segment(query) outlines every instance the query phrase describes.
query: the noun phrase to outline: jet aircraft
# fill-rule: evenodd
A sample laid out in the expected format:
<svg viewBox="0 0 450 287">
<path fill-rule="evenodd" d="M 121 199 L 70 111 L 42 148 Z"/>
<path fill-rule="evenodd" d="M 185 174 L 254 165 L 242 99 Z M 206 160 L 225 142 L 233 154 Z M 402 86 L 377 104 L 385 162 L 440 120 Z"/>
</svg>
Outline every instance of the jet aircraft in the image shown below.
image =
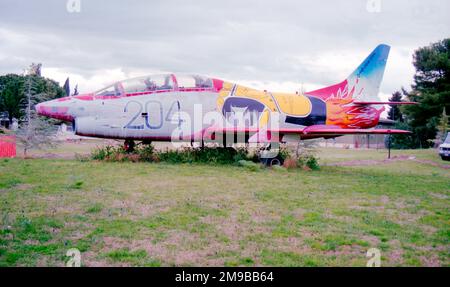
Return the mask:
<svg viewBox="0 0 450 287">
<path fill-rule="evenodd" d="M 228 146 L 238 142 L 269 146 L 281 143 L 317 138 L 330 138 L 350 134 L 407 134 L 409 131 L 390 129 L 376 129 L 385 104 L 415 104 L 410 102 L 382 102 L 378 96 L 380 84 L 382 80 L 390 47 L 381 43 L 345 80 L 340 83 L 316 90 L 303 93 L 285 93 L 257 90 L 234 83 L 206 76 L 170 73 L 151 75 L 119 81 L 96 92 L 60 98 L 36 105 L 37 114 L 73 123 L 75 135 L 125 140 L 126 149 L 132 150 L 135 141 L 146 143 L 154 141 L 191 142 L 207 143 L 214 142 Z M 274 154 L 274 162 L 279 161 Z"/>
</svg>

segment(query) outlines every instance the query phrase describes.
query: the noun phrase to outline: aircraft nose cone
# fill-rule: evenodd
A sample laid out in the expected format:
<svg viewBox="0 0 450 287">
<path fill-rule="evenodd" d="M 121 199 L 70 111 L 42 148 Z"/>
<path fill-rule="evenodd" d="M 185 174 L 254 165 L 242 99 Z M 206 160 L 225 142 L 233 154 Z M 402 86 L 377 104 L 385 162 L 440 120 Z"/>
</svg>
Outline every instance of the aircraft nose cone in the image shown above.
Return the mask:
<svg viewBox="0 0 450 287">
<path fill-rule="evenodd" d="M 68 105 L 64 105 L 60 102 L 57 100 L 51 100 L 53 101 L 49 101 L 37 104 L 35 107 L 36 112 L 40 115 L 48 117 L 65 121 L 71 121 L 73 120 L 73 116 L 68 113 L 69 109 Z"/>
<path fill-rule="evenodd" d="M 40 103 L 36 105 L 35 108 L 36 112 L 40 115 L 44 115 L 42 113 L 43 108 L 43 104 L 41 103 Z"/>
</svg>

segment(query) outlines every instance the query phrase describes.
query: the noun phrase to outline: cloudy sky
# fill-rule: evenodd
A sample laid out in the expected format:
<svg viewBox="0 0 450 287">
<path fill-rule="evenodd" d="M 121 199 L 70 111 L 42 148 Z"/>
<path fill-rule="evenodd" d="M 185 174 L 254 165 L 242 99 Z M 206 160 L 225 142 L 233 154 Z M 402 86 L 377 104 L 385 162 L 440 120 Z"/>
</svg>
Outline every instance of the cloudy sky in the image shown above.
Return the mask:
<svg viewBox="0 0 450 287">
<path fill-rule="evenodd" d="M 157 72 L 194 72 L 234 81 L 257 88 L 291 92 L 301 89 L 310 90 L 342 81 L 380 42 L 392 45 L 391 52 L 381 90 L 383 99 L 402 86 L 409 88 L 413 77 L 412 54 L 415 49 L 450 36 L 450 0 L 417 1 L 375 0 L 349 0 L 311 1 L 247 0 L 119 1 L 81 0 L 68 8 L 68 3 L 78 0 L 44 0 L 36 1 L 0 0 L 0 74 L 19 73 L 32 62 L 43 62 L 42 74 L 63 83 L 66 77 L 70 76 L 72 88 L 78 82 L 80 92 L 88 92 L 120 79 Z"/>
</svg>

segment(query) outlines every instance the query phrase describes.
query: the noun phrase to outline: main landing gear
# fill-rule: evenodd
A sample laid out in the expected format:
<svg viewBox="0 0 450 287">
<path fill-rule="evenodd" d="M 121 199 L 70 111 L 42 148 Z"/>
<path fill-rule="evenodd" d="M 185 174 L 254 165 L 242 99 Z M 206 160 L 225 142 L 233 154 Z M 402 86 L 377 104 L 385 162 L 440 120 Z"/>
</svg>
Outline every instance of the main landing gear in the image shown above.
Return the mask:
<svg viewBox="0 0 450 287">
<path fill-rule="evenodd" d="M 132 140 L 127 140 L 129 139 L 125 140 L 124 144 L 124 148 L 127 153 L 132 153 L 134 150 L 135 146 L 135 142 Z"/>
<path fill-rule="evenodd" d="M 150 145 L 153 143 L 149 140 L 143 140 L 143 141 L 136 144 L 134 140 L 128 139 L 124 141 L 124 149 L 127 153 L 131 153 L 135 151 L 135 147 L 138 145 Z"/>
<path fill-rule="evenodd" d="M 284 158 L 280 155 L 279 143 L 277 148 L 272 146 L 270 143 L 269 145 L 262 149 L 259 156 L 260 158 L 260 162 L 266 166 L 270 167 L 273 166 L 282 166 L 284 162 Z"/>
</svg>

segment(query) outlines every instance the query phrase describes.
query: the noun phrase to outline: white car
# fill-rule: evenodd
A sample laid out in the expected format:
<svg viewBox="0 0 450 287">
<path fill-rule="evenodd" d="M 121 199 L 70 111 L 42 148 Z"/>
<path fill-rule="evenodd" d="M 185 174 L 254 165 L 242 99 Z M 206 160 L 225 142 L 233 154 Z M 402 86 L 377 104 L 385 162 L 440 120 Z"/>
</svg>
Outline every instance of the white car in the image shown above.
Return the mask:
<svg viewBox="0 0 450 287">
<path fill-rule="evenodd" d="M 450 132 L 448 132 L 445 141 L 439 147 L 439 154 L 443 160 L 450 160 Z"/>
</svg>

